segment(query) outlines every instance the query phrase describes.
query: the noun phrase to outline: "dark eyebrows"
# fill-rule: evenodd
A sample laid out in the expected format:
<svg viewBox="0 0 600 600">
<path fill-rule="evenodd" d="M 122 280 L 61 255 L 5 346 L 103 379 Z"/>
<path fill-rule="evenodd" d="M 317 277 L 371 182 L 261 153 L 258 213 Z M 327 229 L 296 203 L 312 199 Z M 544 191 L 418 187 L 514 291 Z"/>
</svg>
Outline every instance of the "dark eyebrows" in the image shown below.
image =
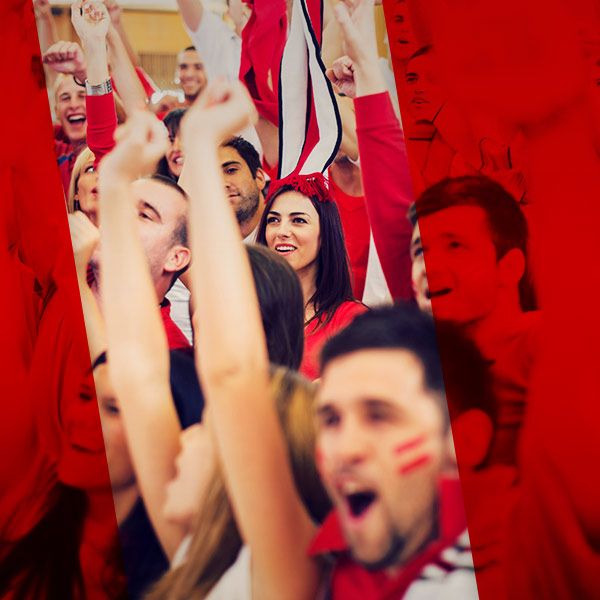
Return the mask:
<svg viewBox="0 0 600 600">
<path fill-rule="evenodd" d="M 140 200 L 139 205 L 141 208 L 151 210 L 149 211 L 153 212 L 159 222 L 162 223 L 162 218 L 160 214 L 157 209 L 147 202 L 143 200 Z"/>
<path fill-rule="evenodd" d="M 333 412 L 335 412 L 335 408 L 334 407 L 331 403 L 326 402 L 317 406 L 315 409 L 315 415 L 319 417 L 327 416 Z"/>
<path fill-rule="evenodd" d="M 228 167 L 233 165 L 242 167 L 242 163 L 239 161 L 231 160 L 233 161 L 227 161 L 221 164 L 222 169 L 224 169 Z"/>
</svg>

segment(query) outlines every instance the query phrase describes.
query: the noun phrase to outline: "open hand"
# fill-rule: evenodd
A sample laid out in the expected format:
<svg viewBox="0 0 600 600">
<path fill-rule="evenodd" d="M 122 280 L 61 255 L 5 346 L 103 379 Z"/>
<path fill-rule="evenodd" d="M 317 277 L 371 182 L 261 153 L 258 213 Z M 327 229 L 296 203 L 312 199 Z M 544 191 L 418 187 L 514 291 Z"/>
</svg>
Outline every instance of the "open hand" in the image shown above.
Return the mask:
<svg viewBox="0 0 600 600">
<path fill-rule="evenodd" d="M 111 21 L 109 15 L 107 7 L 101 2 L 96 0 L 76 0 L 71 6 L 71 18 L 73 26 L 83 45 L 97 43 L 105 43 L 106 38 Z"/>
</svg>

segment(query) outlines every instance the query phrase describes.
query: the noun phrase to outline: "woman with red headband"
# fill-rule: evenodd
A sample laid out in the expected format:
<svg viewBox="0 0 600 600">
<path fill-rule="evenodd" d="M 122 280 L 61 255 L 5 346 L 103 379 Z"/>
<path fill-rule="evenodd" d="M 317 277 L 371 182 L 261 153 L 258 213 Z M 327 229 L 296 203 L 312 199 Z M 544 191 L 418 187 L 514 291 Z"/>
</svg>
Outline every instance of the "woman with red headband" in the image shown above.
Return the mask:
<svg viewBox="0 0 600 600">
<path fill-rule="evenodd" d="M 285 258 L 299 277 L 304 295 L 305 315 L 305 351 L 300 371 L 311 380 L 319 377 L 319 352 L 326 340 L 348 324 L 357 315 L 365 311 L 366 307 L 353 298 L 347 253 L 338 209 L 330 194 L 326 180 L 320 172 L 309 175 L 293 175 L 272 183 L 266 206 L 258 231 L 257 242 L 267 246 Z"/>
</svg>

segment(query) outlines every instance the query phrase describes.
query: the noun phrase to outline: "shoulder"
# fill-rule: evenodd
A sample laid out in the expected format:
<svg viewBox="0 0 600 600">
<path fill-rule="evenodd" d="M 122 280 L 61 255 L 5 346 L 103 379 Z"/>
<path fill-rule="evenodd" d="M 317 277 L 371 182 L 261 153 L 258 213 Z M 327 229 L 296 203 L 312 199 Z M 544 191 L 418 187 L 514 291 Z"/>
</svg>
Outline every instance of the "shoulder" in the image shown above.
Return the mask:
<svg viewBox="0 0 600 600">
<path fill-rule="evenodd" d="M 345 325 L 351 322 L 355 317 L 368 311 L 368 308 L 362 303 L 355 301 L 345 301 L 336 310 L 332 319 L 334 321 L 339 325 Z"/>
</svg>

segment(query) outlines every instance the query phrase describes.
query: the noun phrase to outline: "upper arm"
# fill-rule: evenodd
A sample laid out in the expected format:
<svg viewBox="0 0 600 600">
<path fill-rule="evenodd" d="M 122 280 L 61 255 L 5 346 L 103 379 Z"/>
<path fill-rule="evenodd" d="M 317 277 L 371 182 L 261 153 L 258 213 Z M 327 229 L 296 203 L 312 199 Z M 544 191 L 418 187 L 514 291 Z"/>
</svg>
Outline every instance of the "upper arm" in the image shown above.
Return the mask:
<svg viewBox="0 0 600 600">
<path fill-rule="evenodd" d="M 194 32 L 198 29 L 202 19 L 204 8 L 201 0 L 177 0 L 180 13 L 187 28 Z"/>
</svg>

